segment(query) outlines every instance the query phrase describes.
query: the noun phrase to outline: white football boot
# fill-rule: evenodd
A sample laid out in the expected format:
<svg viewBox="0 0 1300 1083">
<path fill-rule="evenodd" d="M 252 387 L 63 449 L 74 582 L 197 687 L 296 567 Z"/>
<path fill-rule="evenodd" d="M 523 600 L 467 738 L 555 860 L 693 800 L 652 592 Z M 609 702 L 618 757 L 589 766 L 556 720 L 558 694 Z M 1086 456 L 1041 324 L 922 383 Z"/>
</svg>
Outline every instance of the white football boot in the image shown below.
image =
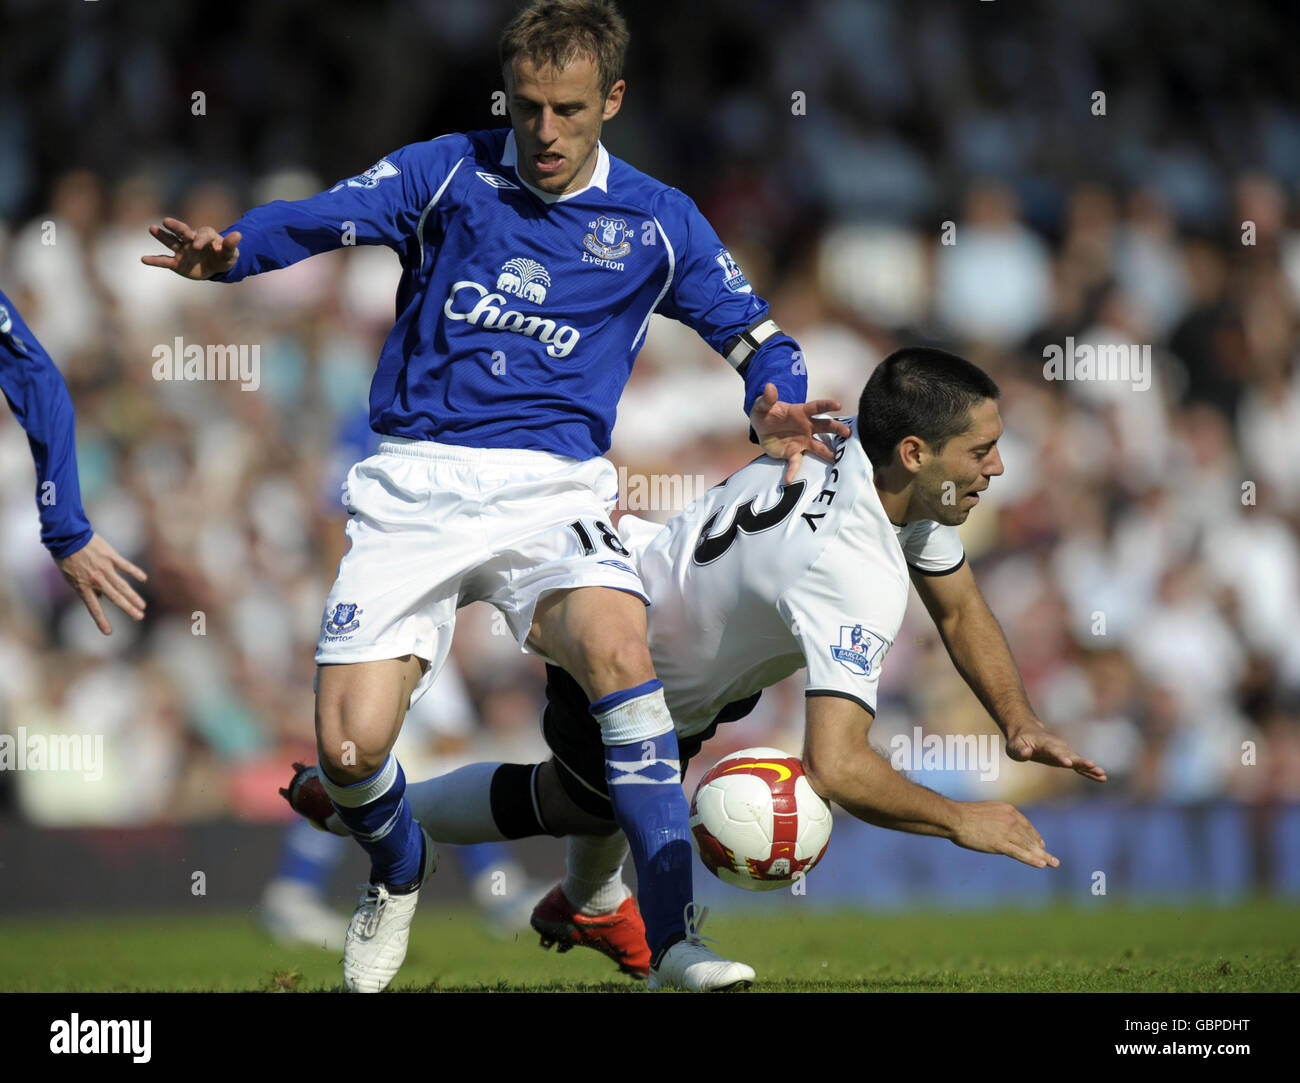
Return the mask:
<svg viewBox="0 0 1300 1083">
<path fill-rule="evenodd" d="M 657 964 L 652 962 L 647 986 L 649 990 L 672 989 L 697 992 L 749 989 L 755 980 L 755 971 L 746 964 L 724 960 L 704 946 L 698 931 L 708 913 L 707 909 L 690 902 L 685 908 L 686 938 L 669 947 L 658 960 Z"/>
<path fill-rule="evenodd" d="M 385 989 L 397 974 L 407 953 L 410 927 L 418 901 L 420 888 L 437 866 L 437 849 L 432 839 L 421 825 L 425 848 L 423 864 L 416 889 L 406 894 L 392 894 L 385 884 L 366 884 L 347 930 L 344 948 L 344 979 L 346 987 L 352 992 L 377 993 Z"/>
</svg>

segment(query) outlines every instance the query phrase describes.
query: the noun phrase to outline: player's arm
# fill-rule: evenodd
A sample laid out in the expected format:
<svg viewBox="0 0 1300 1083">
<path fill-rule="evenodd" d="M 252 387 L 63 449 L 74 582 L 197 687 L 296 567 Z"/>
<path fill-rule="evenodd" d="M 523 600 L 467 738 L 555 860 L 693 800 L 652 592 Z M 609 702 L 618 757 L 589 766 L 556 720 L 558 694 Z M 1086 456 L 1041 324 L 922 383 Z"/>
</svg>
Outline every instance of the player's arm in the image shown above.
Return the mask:
<svg viewBox="0 0 1300 1083">
<path fill-rule="evenodd" d="M 909 781 L 869 746 L 868 733 L 874 716 L 855 700 L 836 695 L 808 695 L 803 763 L 809 784 L 820 796 L 839 805 L 856 818 L 877 826 L 913 833 L 945 837 L 963 848 L 1009 856 L 1035 867 L 1059 866 L 1059 860 L 1046 851 L 1042 838 L 1023 814 L 1005 802 L 956 802 Z"/>
<path fill-rule="evenodd" d="M 311 256 L 348 245 L 387 245 L 399 251 L 416 240 L 420 216 L 467 149 L 456 136 L 405 147 L 382 159 L 364 173 L 342 180 L 326 191 L 300 201 L 276 201 L 254 208 L 222 232 L 208 226 L 194 227 L 171 217 L 149 228 L 153 236 L 170 254 L 142 256 L 144 264 L 167 269 L 193 280 L 210 279 L 235 283 L 247 276 L 286 267 Z"/>
<path fill-rule="evenodd" d="M 1063 739 L 1049 732 L 1033 712 L 1019 671 L 1000 626 L 983 597 L 968 562 L 964 562 L 952 573 L 934 575 L 911 569 L 912 582 L 930 614 L 955 667 L 1006 737 L 1008 755 L 1013 759 L 1069 768 L 1094 781 L 1106 781 L 1104 769 L 1074 753 Z"/>
<path fill-rule="evenodd" d="M 671 278 L 658 307 L 660 312 L 691 327 L 738 372 L 744 382 L 744 408 L 751 425 L 751 437 L 768 455 L 789 460 L 785 481 L 792 482 L 804 451 L 833 462 L 833 452 L 814 435 L 828 432 L 847 436 L 850 430 L 840 421 L 814 416 L 840 410 L 840 404 L 833 400 L 807 401 L 807 366 L 797 343 L 772 320 L 767 302 L 757 297 L 716 233 L 691 200 L 677 190 L 669 190 L 656 206 L 656 227 L 662 230 L 673 252 Z"/>
<path fill-rule="evenodd" d="M 112 629 L 99 603 L 99 594 L 106 596 L 136 620 L 143 619 L 145 602 L 118 572 L 125 572 L 144 582 L 146 573 L 119 555 L 107 541 L 93 532 L 82 507 L 75 452 L 75 413 L 63 377 L 7 297 L 0 292 L 0 390 L 27 435 L 36 469 L 38 510 L 41 522 L 41 540 L 70 584 L 80 596 L 101 631 L 108 635 Z"/>
</svg>

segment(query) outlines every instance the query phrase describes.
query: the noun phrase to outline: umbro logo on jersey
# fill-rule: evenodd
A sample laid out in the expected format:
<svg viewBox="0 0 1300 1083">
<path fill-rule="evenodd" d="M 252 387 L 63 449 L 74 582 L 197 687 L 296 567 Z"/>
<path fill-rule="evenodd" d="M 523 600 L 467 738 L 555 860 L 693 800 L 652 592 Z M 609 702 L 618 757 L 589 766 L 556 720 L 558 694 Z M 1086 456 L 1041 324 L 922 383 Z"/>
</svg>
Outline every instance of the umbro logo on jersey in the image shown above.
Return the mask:
<svg viewBox="0 0 1300 1083">
<path fill-rule="evenodd" d="M 851 626 L 841 626 L 840 645 L 830 645 L 832 658 L 854 674 L 860 676 L 870 675 L 873 665 L 884 647 L 884 641 L 863 628 L 862 623 Z"/>
<path fill-rule="evenodd" d="M 481 171 L 476 171 L 476 174 L 479 178 L 492 187 L 499 189 L 510 189 L 519 190 L 519 186 L 498 175 Z"/>
<path fill-rule="evenodd" d="M 540 305 L 545 299 L 547 290 L 551 283 L 550 275 L 544 266 L 537 261 L 525 258 L 513 258 L 506 261 L 497 279 L 496 289 L 516 295 Z"/>
</svg>

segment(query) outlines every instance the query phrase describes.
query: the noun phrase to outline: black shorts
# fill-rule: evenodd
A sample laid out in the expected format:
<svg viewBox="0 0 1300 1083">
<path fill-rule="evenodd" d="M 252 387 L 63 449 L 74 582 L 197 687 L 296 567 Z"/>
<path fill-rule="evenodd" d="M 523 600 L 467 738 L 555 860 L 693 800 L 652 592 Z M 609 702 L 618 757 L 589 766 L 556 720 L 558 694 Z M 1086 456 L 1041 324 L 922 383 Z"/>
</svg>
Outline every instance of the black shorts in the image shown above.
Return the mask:
<svg viewBox="0 0 1300 1083">
<path fill-rule="evenodd" d="M 599 723 L 589 712 L 590 703 L 580 685 L 564 670 L 548 664 L 546 689 L 547 703 L 543 717 L 543 736 L 555 759 L 558 777 L 566 793 L 577 806 L 592 815 L 611 821 L 615 819 L 608 794 L 605 772 L 605 756 Z M 679 755 L 683 776 L 690 759 L 698 753 L 703 743 L 713 736 L 719 724 L 738 720 L 752 712 L 761 695 L 759 691 L 748 698 L 726 705 L 704 731 L 690 737 L 678 738 Z"/>
</svg>

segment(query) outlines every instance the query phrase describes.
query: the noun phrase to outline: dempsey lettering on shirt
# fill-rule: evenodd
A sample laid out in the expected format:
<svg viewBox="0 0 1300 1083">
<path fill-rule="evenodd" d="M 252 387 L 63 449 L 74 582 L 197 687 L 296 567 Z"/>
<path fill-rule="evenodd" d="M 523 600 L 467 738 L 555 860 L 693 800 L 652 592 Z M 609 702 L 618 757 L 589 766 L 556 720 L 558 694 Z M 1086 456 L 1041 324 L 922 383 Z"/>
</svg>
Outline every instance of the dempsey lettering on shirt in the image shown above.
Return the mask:
<svg viewBox="0 0 1300 1083">
<path fill-rule="evenodd" d="M 826 517 L 826 511 L 811 511 L 812 505 L 821 504 L 829 505 L 833 502 L 837 493 L 840 474 L 839 465 L 844 455 L 847 437 L 835 436 L 832 441 L 834 468 L 827 473 L 823 486 L 810 504 L 810 508 L 801 514 L 801 519 L 815 532 L 818 528 L 818 521 Z M 839 419 L 846 422 L 853 419 Z"/>
</svg>

